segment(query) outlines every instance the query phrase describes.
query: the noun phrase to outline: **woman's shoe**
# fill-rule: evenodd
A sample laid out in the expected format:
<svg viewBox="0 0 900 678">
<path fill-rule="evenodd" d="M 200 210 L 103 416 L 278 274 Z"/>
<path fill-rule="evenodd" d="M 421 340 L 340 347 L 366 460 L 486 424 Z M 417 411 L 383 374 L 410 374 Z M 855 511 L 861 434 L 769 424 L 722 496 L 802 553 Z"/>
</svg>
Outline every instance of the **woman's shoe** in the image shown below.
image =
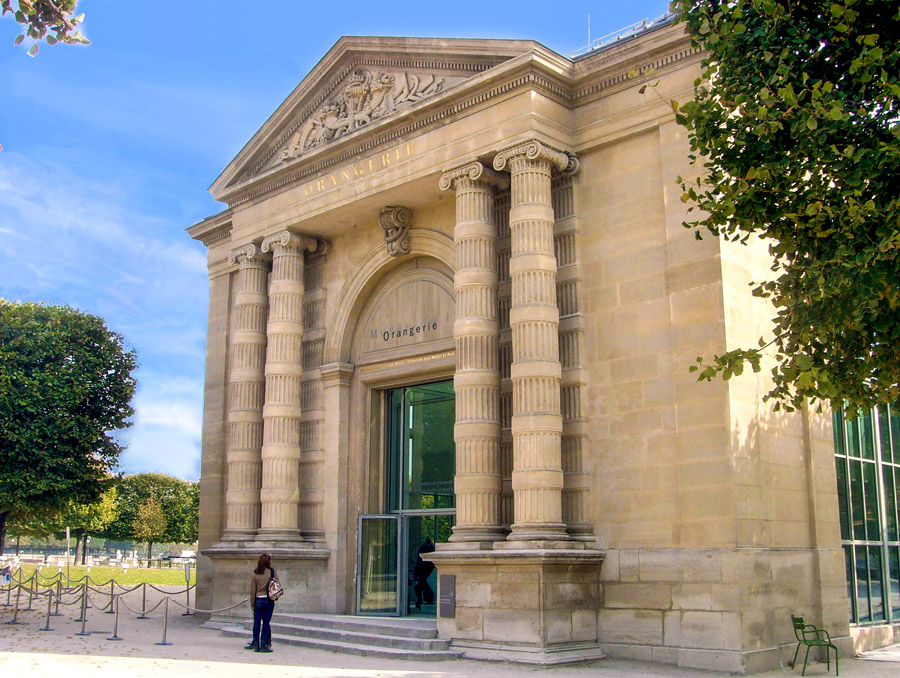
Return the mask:
<svg viewBox="0 0 900 678">
<path fill-rule="evenodd" d="M 254 650 L 254 651 L 258 649 L 258 647 L 256 643 L 250 642 L 252 643 L 247 644 L 244 649 L 247 650 Z"/>
<path fill-rule="evenodd" d="M 265 646 L 267 647 L 258 648 L 257 647 L 256 652 L 267 653 L 271 653 L 272 651 L 271 647 L 269 646 Z"/>
</svg>

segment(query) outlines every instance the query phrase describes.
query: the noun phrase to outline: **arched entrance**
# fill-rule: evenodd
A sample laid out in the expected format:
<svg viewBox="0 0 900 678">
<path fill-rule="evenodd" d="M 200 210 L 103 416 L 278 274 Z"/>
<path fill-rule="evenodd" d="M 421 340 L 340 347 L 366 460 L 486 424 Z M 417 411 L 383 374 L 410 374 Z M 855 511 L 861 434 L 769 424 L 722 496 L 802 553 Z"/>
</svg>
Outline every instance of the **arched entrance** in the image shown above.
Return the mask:
<svg viewBox="0 0 900 678">
<path fill-rule="evenodd" d="M 455 468 L 455 449 L 453 438 L 455 399 L 452 379 L 391 389 L 385 392 L 385 513 L 360 515 L 358 552 L 359 556 L 357 609 L 360 614 L 393 615 L 412 614 L 435 615 L 436 578 L 433 565 L 421 559 L 419 554 L 434 551 L 434 544 L 446 542 L 450 536 L 455 516 L 455 498 L 453 487 Z"/>
<path fill-rule="evenodd" d="M 362 500 L 356 519 L 356 613 L 381 616 L 436 615 L 436 574 L 433 567 L 418 556 L 450 538 L 456 511 L 454 488 L 455 464 L 454 424 L 455 418 L 453 327 L 455 308 L 450 268 L 432 257 L 420 255 L 386 271 L 370 293 L 353 332 L 351 359 L 356 367 L 351 398 L 351 417 L 367 435 L 351 440 L 351 455 L 356 459 Z"/>
</svg>

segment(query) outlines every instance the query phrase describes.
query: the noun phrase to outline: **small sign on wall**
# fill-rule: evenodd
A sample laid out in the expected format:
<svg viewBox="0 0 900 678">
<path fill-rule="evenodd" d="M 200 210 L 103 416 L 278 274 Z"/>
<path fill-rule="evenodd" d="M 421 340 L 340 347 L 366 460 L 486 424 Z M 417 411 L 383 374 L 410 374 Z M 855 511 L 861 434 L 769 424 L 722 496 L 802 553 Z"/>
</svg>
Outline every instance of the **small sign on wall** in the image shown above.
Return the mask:
<svg viewBox="0 0 900 678">
<path fill-rule="evenodd" d="M 439 616 L 443 618 L 455 618 L 456 592 L 455 593 L 456 581 L 456 575 L 439 575 Z"/>
</svg>

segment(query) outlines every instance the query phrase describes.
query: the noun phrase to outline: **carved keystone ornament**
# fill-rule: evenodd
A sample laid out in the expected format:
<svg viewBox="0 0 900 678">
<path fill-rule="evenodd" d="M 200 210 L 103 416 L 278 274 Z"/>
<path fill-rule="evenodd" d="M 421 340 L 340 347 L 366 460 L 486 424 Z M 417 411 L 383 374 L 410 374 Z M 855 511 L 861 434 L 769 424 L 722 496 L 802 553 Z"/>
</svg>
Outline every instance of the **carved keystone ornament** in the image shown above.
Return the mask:
<svg viewBox="0 0 900 678">
<path fill-rule="evenodd" d="M 386 247 L 389 256 L 399 256 L 410 253 L 409 229 L 411 224 L 411 211 L 405 206 L 386 206 L 380 211 L 379 221 L 385 232 Z"/>
</svg>

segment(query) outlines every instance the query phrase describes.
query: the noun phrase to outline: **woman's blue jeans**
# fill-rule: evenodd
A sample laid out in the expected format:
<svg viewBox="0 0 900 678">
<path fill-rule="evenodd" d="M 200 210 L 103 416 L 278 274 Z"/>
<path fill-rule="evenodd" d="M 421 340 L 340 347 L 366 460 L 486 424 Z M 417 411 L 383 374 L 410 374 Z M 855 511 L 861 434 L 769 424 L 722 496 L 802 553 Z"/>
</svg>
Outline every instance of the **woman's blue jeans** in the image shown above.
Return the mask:
<svg viewBox="0 0 900 678">
<path fill-rule="evenodd" d="M 275 603 L 267 597 L 256 597 L 254 604 L 253 643 L 257 648 L 263 648 L 271 646 L 271 636 L 270 621 L 274 611 Z"/>
</svg>

